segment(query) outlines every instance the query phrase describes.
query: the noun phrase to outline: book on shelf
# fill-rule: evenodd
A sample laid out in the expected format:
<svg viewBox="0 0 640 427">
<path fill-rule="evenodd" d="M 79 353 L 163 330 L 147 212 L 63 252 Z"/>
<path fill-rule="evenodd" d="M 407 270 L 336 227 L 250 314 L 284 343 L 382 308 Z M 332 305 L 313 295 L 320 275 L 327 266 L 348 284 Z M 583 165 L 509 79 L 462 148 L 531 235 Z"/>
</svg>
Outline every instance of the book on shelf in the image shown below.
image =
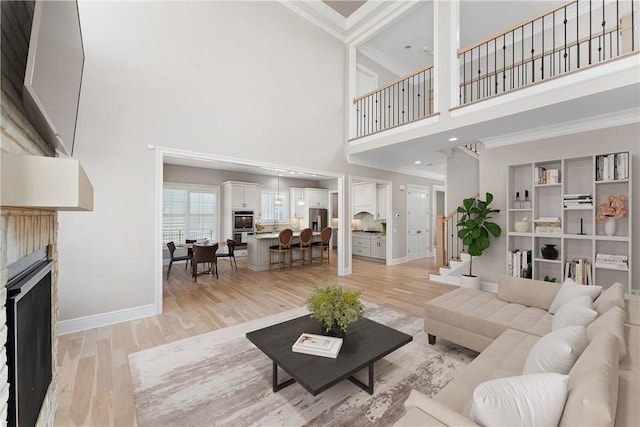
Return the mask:
<svg viewBox="0 0 640 427">
<path fill-rule="evenodd" d="M 532 250 L 523 250 L 515 249 L 507 252 L 507 275 L 515 277 L 532 278 Z"/>
<path fill-rule="evenodd" d="M 608 181 L 625 180 L 629 179 L 629 152 L 622 152 L 620 153 L 614 153 L 596 156 L 596 181 Z"/>
<path fill-rule="evenodd" d="M 560 183 L 560 169 L 547 169 L 543 167 L 539 166 L 535 168 L 534 172 L 536 179 L 536 184 L 556 184 Z"/>
<path fill-rule="evenodd" d="M 551 234 L 562 234 L 561 223 L 560 218 L 556 217 L 540 217 L 534 220 L 534 233 Z"/>
<path fill-rule="evenodd" d="M 595 266 L 598 268 L 604 268 L 615 269 L 628 270 L 628 255 L 617 255 L 598 253 L 596 255 Z"/>
<path fill-rule="evenodd" d="M 565 194 L 563 197 L 563 204 L 564 208 L 571 209 L 581 209 L 588 208 L 593 206 L 593 199 L 591 194 Z"/>
<path fill-rule="evenodd" d="M 593 283 L 592 279 L 591 264 L 586 258 L 581 258 L 576 260 L 570 261 L 565 264 L 565 279 L 570 278 L 574 280 L 578 284 L 588 285 L 592 285 Z"/>
<path fill-rule="evenodd" d="M 313 334 L 303 333 L 292 346 L 292 351 L 295 352 L 332 358 L 336 358 L 340 350 L 343 343 L 343 339 L 339 338 Z"/>
</svg>

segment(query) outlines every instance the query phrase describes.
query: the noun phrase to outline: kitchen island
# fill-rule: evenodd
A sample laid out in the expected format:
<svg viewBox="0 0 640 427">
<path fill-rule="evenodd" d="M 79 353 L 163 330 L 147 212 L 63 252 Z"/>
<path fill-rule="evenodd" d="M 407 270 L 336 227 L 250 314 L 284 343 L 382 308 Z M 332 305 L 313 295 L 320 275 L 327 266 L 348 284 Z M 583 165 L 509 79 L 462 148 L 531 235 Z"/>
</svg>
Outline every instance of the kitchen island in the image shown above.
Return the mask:
<svg viewBox="0 0 640 427">
<path fill-rule="evenodd" d="M 262 232 L 248 236 L 247 244 L 249 265 L 249 269 L 255 271 L 269 270 L 270 258 L 269 246 L 278 245 L 278 232 Z M 299 243 L 300 231 L 294 231 L 293 236 L 293 243 Z M 313 242 L 320 241 L 320 232 L 313 232 Z M 293 262 L 299 261 L 299 251 L 293 250 Z M 320 246 L 312 248 L 312 256 L 315 256 L 315 252 L 321 250 Z"/>
</svg>

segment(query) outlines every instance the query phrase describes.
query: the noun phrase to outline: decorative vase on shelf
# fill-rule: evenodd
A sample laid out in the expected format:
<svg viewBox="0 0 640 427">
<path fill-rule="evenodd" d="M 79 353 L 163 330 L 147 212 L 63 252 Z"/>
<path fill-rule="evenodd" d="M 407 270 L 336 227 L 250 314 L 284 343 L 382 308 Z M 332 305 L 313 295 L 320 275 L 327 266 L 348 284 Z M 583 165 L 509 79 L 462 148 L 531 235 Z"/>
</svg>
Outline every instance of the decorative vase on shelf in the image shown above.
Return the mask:
<svg viewBox="0 0 640 427">
<path fill-rule="evenodd" d="M 612 236 L 615 234 L 616 228 L 616 219 L 612 217 L 611 217 L 605 222 L 604 223 L 604 231 L 607 236 Z"/>
<path fill-rule="evenodd" d="M 546 244 L 545 247 L 541 248 L 541 252 L 544 259 L 555 260 L 557 259 L 558 255 L 558 250 L 556 249 L 554 244 Z"/>
<path fill-rule="evenodd" d="M 520 220 L 514 222 L 514 228 L 516 232 L 528 232 L 529 230 L 529 226 L 528 217 L 524 217 Z"/>
</svg>

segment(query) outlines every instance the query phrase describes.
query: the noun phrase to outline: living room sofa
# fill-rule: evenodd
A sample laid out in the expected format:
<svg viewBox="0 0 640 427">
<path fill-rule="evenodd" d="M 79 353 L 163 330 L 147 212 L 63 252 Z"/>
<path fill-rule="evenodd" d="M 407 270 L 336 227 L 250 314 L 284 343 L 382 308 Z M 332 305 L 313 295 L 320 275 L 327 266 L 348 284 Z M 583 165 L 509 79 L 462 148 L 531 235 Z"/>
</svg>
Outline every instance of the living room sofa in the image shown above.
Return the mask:
<svg viewBox="0 0 640 427">
<path fill-rule="evenodd" d="M 434 344 L 437 339 L 444 339 L 481 353 L 470 364 L 459 370 L 452 381 L 431 398 L 413 390 L 405 402 L 406 414 L 397 422 L 396 426 L 476 426 L 471 413 L 477 388 L 489 384 L 494 380 L 521 379 L 530 352 L 535 348 L 545 348 L 535 344 L 552 332 L 554 320 L 559 311 L 556 298 L 562 288 L 561 284 L 504 276 L 499 280 L 497 293 L 460 288 L 425 303 L 424 331 L 428 333 L 430 343 Z M 640 426 L 640 303 L 637 297 L 624 297 L 625 287 L 620 284 L 615 284 L 602 291 L 592 305 L 598 317 L 586 326 L 588 343 L 568 372 L 565 403 L 558 424 L 562 426 Z"/>
</svg>

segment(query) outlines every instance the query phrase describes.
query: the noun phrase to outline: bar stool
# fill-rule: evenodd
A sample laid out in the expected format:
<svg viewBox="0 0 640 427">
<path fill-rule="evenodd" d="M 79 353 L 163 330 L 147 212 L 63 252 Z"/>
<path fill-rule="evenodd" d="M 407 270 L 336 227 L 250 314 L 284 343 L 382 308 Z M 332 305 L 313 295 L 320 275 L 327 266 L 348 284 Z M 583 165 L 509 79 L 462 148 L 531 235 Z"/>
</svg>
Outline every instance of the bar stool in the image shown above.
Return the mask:
<svg viewBox="0 0 640 427">
<path fill-rule="evenodd" d="M 300 232 L 299 243 L 292 244 L 292 249 L 300 252 L 299 259 L 301 261 L 301 265 L 304 265 L 306 260 L 306 253 L 309 252 L 309 263 L 312 264 L 312 246 L 313 230 L 310 228 L 305 228 Z"/>
<path fill-rule="evenodd" d="M 320 259 L 320 263 L 322 264 L 324 259 L 324 254 L 325 248 L 327 251 L 327 261 L 330 265 L 330 254 L 331 252 L 330 241 L 332 234 L 332 227 L 326 227 L 321 230 L 320 237 L 320 241 L 312 243 L 315 246 L 320 246 L 320 257 L 315 257 Z"/>
<path fill-rule="evenodd" d="M 292 265 L 292 249 L 291 245 L 293 238 L 293 230 L 289 228 L 280 231 L 278 238 L 278 245 L 273 245 L 269 247 L 269 252 L 270 258 L 269 269 L 270 271 L 273 264 L 278 264 L 278 270 L 280 270 L 281 266 L 285 264 L 286 260 L 287 252 L 289 255 L 289 269 Z M 273 254 L 278 254 L 278 262 L 272 262 Z"/>
</svg>

